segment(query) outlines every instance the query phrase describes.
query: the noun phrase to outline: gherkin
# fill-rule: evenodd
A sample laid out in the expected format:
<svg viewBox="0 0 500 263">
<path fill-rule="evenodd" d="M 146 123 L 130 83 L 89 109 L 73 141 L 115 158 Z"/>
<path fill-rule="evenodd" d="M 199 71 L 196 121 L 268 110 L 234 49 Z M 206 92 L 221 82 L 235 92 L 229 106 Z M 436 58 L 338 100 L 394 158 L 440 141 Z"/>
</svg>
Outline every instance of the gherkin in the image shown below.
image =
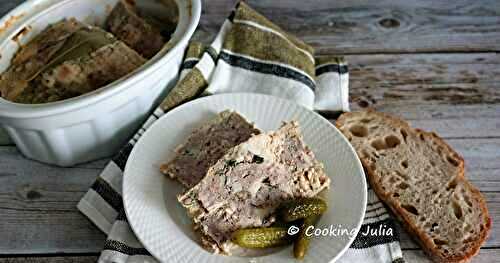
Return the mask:
<svg viewBox="0 0 500 263">
<path fill-rule="evenodd" d="M 327 210 L 327 205 L 325 201 L 319 198 L 302 198 L 300 199 L 291 201 L 285 203 L 280 207 L 279 212 L 282 219 L 286 222 L 290 222 L 322 214 Z"/>
<path fill-rule="evenodd" d="M 299 259 L 303 259 L 305 256 L 307 252 L 309 245 L 311 237 L 306 235 L 306 231 L 310 226 L 314 226 L 317 222 L 321 216 L 319 215 L 315 215 L 304 219 L 299 233 L 294 243 L 293 253 L 295 258 Z"/>
<path fill-rule="evenodd" d="M 294 237 L 287 234 L 288 228 L 286 227 L 269 227 L 265 228 L 257 228 L 241 229 L 236 231 L 233 235 L 232 241 L 242 247 L 249 248 L 266 248 L 280 246 L 292 243 L 294 238 Z"/>
</svg>

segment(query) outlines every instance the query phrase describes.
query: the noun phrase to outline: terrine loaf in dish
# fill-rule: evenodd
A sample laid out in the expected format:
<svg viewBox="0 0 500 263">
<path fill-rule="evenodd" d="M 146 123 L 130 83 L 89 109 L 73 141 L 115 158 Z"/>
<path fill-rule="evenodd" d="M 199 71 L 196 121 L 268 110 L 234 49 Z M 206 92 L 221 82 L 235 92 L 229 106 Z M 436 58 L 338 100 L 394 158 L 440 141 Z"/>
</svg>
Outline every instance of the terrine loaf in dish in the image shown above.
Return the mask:
<svg viewBox="0 0 500 263">
<path fill-rule="evenodd" d="M 43 74 L 39 80 L 38 87 L 45 87 L 47 92 L 52 92 L 54 96 L 58 96 L 62 99 L 81 95 L 92 91 L 98 88 L 106 85 L 118 79 L 139 67 L 147 61 L 135 51 L 120 41 L 116 41 L 113 43 L 105 45 L 90 53 L 82 56 L 75 59 L 66 61 Z"/>
<path fill-rule="evenodd" d="M 66 41 L 77 31 L 86 26 L 74 19 L 67 19 L 51 25 L 39 34 L 28 43 L 20 48 L 12 60 L 10 66 L 6 71 L 2 73 L 0 81 L 0 94 L 4 99 L 15 102 L 32 103 L 35 94 L 30 81 L 38 76 L 39 74 L 53 58 L 60 54 Z"/>
<path fill-rule="evenodd" d="M 134 2 L 129 0 L 120 0 L 114 8 L 108 18 L 106 22 L 110 32 L 122 41 L 145 57 L 150 58 L 154 56 L 164 45 L 167 39 L 162 36 L 160 28 L 154 25 L 157 24 L 149 22 L 144 18 L 140 16 Z"/>
<path fill-rule="evenodd" d="M 348 139 L 356 150 L 367 172 L 370 183 L 376 193 L 388 206 L 400 220 L 411 235 L 416 239 L 435 262 L 462 262 L 467 261 L 476 254 L 487 237 L 491 224 L 485 201 L 479 190 L 464 177 L 464 160 L 436 134 L 412 128 L 404 121 L 389 115 L 370 110 L 370 111 L 343 113 L 335 124 Z"/>
<path fill-rule="evenodd" d="M 50 25 L 30 39 L 27 44 L 22 45 L 11 61 L 10 67 L 0 75 L 0 94 L 3 98 L 13 102 L 28 104 L 37 104 L 54 102 L 85 94 L 107 85 L 121 78 L 134 71 L 144 64 L 160 50 L 170 38 L 177 25 L 177 16 L 171 12 L 173 17 L 168 18 L 163 15 L 161 19 L 155 17 L 160 11 L 147 12 L 152 8 L 136 8 L 134 1 L 128 0 L 118 1 L 105 22 L 109 33 L 97 26 L 89 25 L 72 18 L 65 18 L 58 22 Z M 34 29 L 27 27 L 22 32 L 26 35 Z M 167 10 L 175 6 L 169 6 Z"/>
<path fill-rule="evenodd" d="M 209 169 L 205 177 L 195 186 L 179 197 L 179 201 L 186 208 L 196 227 L 202 234 L 202 242 L 205 247 L 215 253 L 230 254 L 233 248 L 238 248 L 231 241 L 231 236 L 235 230 L 244 228 L 270 226 L 276 219 L 276 208 L 285 201 L 292 200 L 302 197 L 314 197 L 321 191 L 329 187 L 330 179 L 325 173 L 323 166 L 315 157 L 313 153 L 304 143 L 298 124 L 294 121 L 283 125 L 279 130 L 254 136 L 247 141 L 231 149 Z"/>
<path fill-rule="evenodd" d="M 197 184 L 206 174 L 210 166 L 214 164 L 231 148 L 247 140 L 253 135 L 262 133 L 261 131 L 239 114 L 232 111 L 223 111 L 214 118 L 197 129 L 190 135 L 184 143 L 177 147 L 175 157 L 167 163 L 162 165 L 160 169 L 162 173 L 177 180 L 186 187 L 190 188 Z"/>
<path fill-rule="evenodd" d="M 32 104 L 52 102 L 70 98 L 90 92 L 108 84 L 124 76 L 139 67 L 147 61 L 142 56 L 109 33 L 99 28 L 82 23 L 74 19 L 66 19 L 50 26 L 38 35 L 18 52 L 12 61 L 11 67 L 1 76 L 0 85 L 0 92 L 4 98 L 15 102 Z"/>
</svg>

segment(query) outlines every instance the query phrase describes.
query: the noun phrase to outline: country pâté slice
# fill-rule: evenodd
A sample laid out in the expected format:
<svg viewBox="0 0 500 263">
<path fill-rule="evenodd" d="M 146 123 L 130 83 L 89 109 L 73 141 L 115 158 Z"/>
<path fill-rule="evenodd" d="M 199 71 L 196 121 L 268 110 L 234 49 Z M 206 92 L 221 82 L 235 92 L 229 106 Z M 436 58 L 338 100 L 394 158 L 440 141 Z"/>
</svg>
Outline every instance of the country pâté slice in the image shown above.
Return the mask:
<svg viewBox="0 0 500 263">
<path fill-rule="evenodd" d="M 48 95 L 53 98 L 62 99 L 68 98 L 84 94 L 92 91 L 109 84 L 133 71 L 147 61 L 135 51 L 120 41 L 115 41 L 101 47 L 90 53 L 81 56 L 75 59 L 68 60 L 57 66 L 43 73 L 35 82 L 39 90 L 44 90 L 43 95 Z"/>
<path fill-rule="evenodd" d="M 176 156 L 167 163 L 162 165 L 160 169 L 162 173 L 176 179 L 186 187 L 189 188 L 197 184 L 206 174 L 210 166 L 214 164 L 231 148 L 247 140 L 253 135 L 262 133 L 254 125 L 250 123 L 243 117 L 237 113 L 232 111 L 223 111 L 213 119 L 204 124 L 193 132 L 187 139 L 187 140 L 176 149 Z"/>
<path fill-rule="evenodd" d="M 209 169 L 205 177 L 195 186 L 179 197 L 180 203 L 186 208 L 196 227 L 202 234 L 202 241 L 205 246 L 217 253 L 230 254 L 235 245 L 230 240 L 232 234 L 237 230 L 243 228 L 268 226 L 275 221 L 275 210 L 282 202 L 302 197 L 312 197 L 330 185 L 330 179 L 325 173 L 323 166 L 315 157 L 313 153 L 304 143 L 297 122 L 291 122 L 282 126 L 279 130 L 254 136 L 247 141 L 231 149 Z"/>
<path fill-rule="evenodd" d="M 467 261 L 476 254 L 487 237 L 491 224 L 485 201 L 480 192 L 464 177 L 464 161 L 454 150 L 435 134 L 412 128 L 404 121 L 389 115 L 370 110 L 342 114 L 335 124 L 348 139 L 356 150 L 364 166 L 371 185 L 376 193 L 388 206 L 411 235 L 417 240 L 435 262 L 462 262 Z"/>
<path fill-rule="evenodd" d="M 166 41 L 161 34 L 160 29 L 154 25 L 149 23 L 139 15 L 139 11 L 136 7 L 134 1 L 120 0 L 111 12 L 106 22 L 107 27 L 111 33 L 112 33 L 119 39 L 146 58 L 152 58 L 164 45 Z"/>
</svg>

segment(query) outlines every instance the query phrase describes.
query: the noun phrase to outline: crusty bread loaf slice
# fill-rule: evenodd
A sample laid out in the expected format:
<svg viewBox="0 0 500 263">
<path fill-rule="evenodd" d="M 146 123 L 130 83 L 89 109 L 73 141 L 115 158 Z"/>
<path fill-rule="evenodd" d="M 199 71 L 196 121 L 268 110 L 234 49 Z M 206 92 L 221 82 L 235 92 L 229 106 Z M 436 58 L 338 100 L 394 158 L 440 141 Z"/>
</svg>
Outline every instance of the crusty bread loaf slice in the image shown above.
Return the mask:
<svg viewBox="0 0 500 263">
<path fill-rule="evenodd" d="M 348 139 L 356 150 L 367 172 L 368 179 L 375 192 L 388 206 L 411 235 L 416 239 L 431 258 L 437 262 L 466 262 L 479 251 L 480 247 L 487 237 L 491 224 L 485 201 L 480 193 L 464 176 L 464 161 L 454 150 L 435 134 L 412 128 L 405 122 L 389 115 L 370 110 L 342 114 L 335 124 Z"/>
</svg>

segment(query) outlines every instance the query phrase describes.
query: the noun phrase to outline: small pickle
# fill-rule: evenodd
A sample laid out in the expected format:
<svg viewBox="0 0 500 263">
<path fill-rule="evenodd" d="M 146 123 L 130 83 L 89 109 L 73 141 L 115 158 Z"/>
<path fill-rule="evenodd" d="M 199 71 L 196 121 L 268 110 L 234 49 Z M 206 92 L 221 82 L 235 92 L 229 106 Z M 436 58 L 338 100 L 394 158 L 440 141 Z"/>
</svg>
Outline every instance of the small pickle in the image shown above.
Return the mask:
<svg viewBox="0 0 500 263">
<path fill-rule="evenodd" d="M 317 215 L 323 214 L 327 209 L 327 205 L 325 201 L 319 198 L 304 198 L 300 199 L 285 203 L 281 206 L 280 211 L 281 218 L 286 222 L 291 222 L 300 219 L 302 219 Z"/>
<path fill-rule="evenodd" d="M 293 242 L 293 237 L 289 236 L 287 233 L 288 228 L 284 227 L 269 227 L 265 228 L 257 228 L 241 229 L 236 231 L 233 235 L 232 241 L 238 245 L 242 247 L 249 248 L 266 248 L 279 246 L 289 244 Z"/>
<path fill-rule="evenodd" d="M 299 233 L 297 238 L 294 243 L 293 253 L 295 258 L 302 260 L 305 256 L 307 252 L 310 240 L 311 237 L 306 235 L 306 231 L 308 227 L 313 226 L 315 225 L 321 216 L 320 215 L 316 215 L 304 219 Z"/>
</svg>

